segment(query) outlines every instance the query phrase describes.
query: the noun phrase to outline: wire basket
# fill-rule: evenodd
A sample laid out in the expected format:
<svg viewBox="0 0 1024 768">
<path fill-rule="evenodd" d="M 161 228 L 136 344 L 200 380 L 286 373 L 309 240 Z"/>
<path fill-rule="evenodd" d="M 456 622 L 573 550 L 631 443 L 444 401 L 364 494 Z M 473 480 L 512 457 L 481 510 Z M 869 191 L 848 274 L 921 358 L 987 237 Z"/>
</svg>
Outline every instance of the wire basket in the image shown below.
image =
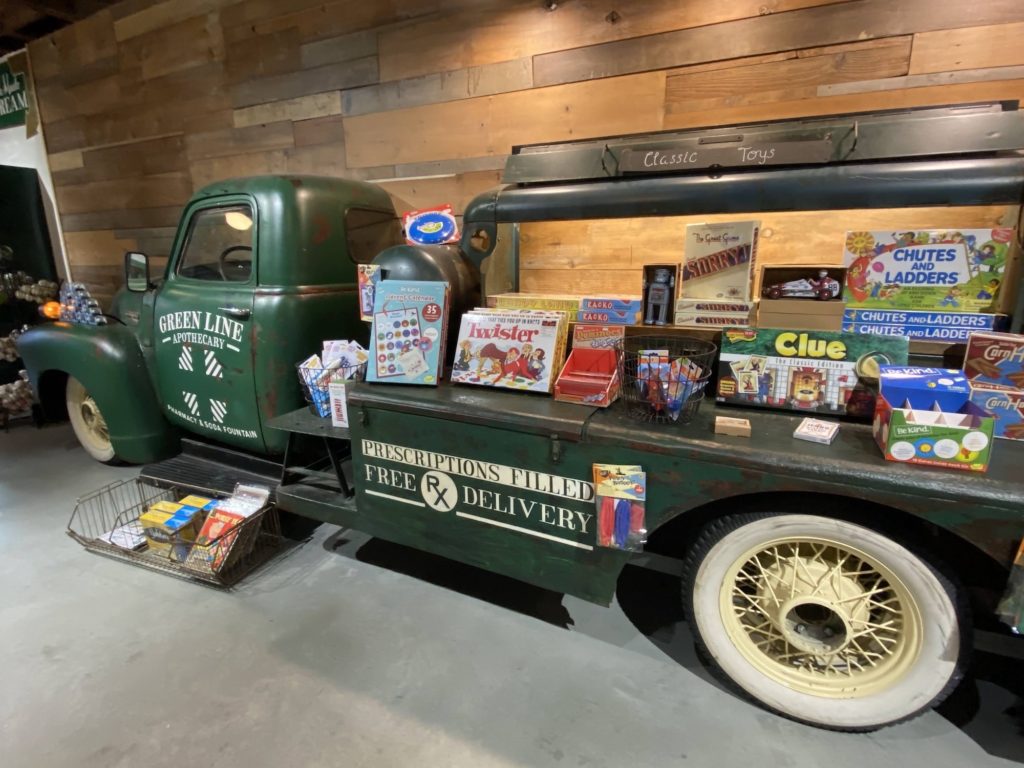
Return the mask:
<svg viewBox="0 0 1024 768">
<path fill-rule="evenodd" d="M 363 363 L 353 366 L 342 365 L 330 368 L 296 365 L 304 397 L 311 412 L 320 417 L 330 417 L 331 411 L 329 386 L 330 382 L 351 381 L 360 381 L 365 379 L 367 364 Z"/>
<path fill-rule="evenodd" d="M 192 538 L 170 533 L 157 549 L 147 539 L 140 517 L 156 501 L 174 501 L 190 493 L 192 489 L 157 487 L 137 477 L 108 485 L 79 499 L 68 525 L 67 533 L 87 550 L 154 570 L 219 587 L 230 587 L 274 556 L 284 543 L 276 508 L 269 504 L 214 538 L 198 542 Z"/>
<path fill-rule="evenodd" d="M 683 336 L 637 336 L 625 338 L 620 373 L 622 383 L 621 398 L 630 417 L 643 422 L 678 424 L 688 423 L 698 411 L 713 370 L 717 346 L 711 342 Z"/>
</svg>

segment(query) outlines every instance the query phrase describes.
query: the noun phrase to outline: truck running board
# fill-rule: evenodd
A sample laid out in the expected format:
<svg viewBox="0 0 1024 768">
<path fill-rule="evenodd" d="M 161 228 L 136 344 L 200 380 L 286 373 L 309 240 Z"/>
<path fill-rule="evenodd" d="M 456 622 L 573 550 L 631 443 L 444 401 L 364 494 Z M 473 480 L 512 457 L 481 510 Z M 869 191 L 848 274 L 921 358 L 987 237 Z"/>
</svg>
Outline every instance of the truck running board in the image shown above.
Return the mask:
<svg viewBox="0 0 1024 768">
<path fill-rule="evenodd" d="M 140 477 L 162 487 L 182 487 L 201 492 L 221 494 L 231 494 L 237 482 L 267 486 L 275 493 L 281 477 L 281 464 L 265 458 L 252 456 L 243 452 L 190 439 L 182 439 L 182 453 L 169 459 L 144 466 L 140 473 Z"/>
</svg>

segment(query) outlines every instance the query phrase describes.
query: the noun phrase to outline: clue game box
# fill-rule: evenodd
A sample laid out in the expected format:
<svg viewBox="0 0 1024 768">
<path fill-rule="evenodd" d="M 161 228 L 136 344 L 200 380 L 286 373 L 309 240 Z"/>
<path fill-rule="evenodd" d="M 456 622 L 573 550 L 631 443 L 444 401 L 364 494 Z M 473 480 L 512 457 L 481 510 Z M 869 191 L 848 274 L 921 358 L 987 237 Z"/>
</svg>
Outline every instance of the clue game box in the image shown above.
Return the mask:
<svg viewBox="0 0 1024 768">
<path fill-rule="evenodd" d="M 904 337 L 864 336 L 837 332 L 736 328 L 723 331 L 719 363 L 717 402 L 863 418 L 872 417 L 880 366 L 888 364 L 906 365 L 910 342 Z"/>
<path fill-rule="evenodd" d="M 844 263 L 847 269 L 845 298 L 848 308 L 928 310 L 963 312 L 994 311 L 1014 237 L 1014 230 L 1010 228 L 991 229 L 923 230 L 897 232 L 855 231 L 845 233 Z"/>
</svg>

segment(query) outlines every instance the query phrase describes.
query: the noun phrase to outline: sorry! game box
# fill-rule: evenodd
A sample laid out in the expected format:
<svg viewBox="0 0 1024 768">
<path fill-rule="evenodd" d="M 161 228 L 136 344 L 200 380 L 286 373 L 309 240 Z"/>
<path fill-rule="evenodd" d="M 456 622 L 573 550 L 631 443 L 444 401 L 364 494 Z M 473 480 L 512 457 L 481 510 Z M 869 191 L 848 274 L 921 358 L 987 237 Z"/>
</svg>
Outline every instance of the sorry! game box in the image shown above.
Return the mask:
<svg viewBox="0 0 1024 768">
<path fill-rule="evenodd" d="M 844 256 L 846 268 L 846 305 L 854 308 L 928 310 L 963 312 L 994 311 L 1014 237 L 1014 230 L 1010 228 L 995 229 L 923 230 L 897 232 L 855 231 L 846 233 Z"/>
<path fill-rule="evenodd" d="M 549 312 L 534 310 L 478 310 L 463 314 L 454 357 L 451 380 L 460 383 L 550 393 L 564 361 L 567 342 L 567 315 L 563 312 Z"/>
<path fill-rule="evenodd" d="M 874 414 L 875 393 L 881 365 L 892 364 L 906 365 L 910 343 L 906 337 L 886 337 L 819 331 L 734 328 L 723 331 L 719 367 L 717 400 L 724 403 L 869 418 Z"/>
</svg>

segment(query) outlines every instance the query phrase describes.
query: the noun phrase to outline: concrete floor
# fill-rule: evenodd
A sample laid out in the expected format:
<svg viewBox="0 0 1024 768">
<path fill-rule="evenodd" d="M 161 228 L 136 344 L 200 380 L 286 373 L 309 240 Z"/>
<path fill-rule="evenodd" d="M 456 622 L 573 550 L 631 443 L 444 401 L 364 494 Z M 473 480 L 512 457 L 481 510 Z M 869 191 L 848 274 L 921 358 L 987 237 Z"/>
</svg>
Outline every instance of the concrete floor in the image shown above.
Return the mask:
<svg viewBox="0 0 1024 768">
<path fill-rule="evenodd" d="M 24 426 L 0 435 L 0 764 L 7 768 L 147 766 L 625 766 L 823 766 L 1002 766 L 1024 763 L 1022 665 L 982 655 L 977 678 L 966 682 L 944 710 L 871 735 L 836 734 L 805 727 L 768 714 L 718 688 L 695 659 L 686 626 L 675 619 L 676 607 L 649 596 L 667 577 L 628 567 L 616 606 L 605 609 L 324 525 L 311 540 L 229 593 L 217 592 L 86 553 L 63 534 L 76 495 L 135 472 L 93 464 L 76 445 L 67 426 L 39 430 Z"/>
</svg>

